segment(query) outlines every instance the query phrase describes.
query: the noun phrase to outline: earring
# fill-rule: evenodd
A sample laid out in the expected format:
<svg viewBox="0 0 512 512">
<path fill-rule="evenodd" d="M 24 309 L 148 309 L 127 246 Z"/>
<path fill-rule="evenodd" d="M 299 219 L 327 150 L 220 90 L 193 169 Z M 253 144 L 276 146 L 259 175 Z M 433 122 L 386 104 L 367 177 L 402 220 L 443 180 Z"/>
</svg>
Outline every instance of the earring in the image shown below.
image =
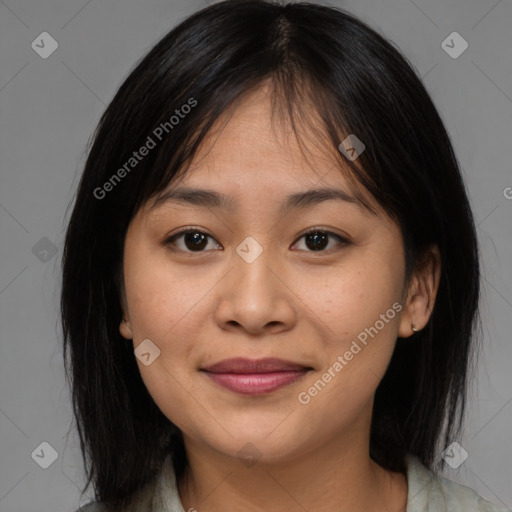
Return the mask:
<svg viewBox="0 0 512 512">
<path fill-rule="evenodd" d="M 411 323 L 411 327 L 412 331 L 417 332 L 419 331 L 419 328 L 418 330 L 414 321 Z"/>
</svg>

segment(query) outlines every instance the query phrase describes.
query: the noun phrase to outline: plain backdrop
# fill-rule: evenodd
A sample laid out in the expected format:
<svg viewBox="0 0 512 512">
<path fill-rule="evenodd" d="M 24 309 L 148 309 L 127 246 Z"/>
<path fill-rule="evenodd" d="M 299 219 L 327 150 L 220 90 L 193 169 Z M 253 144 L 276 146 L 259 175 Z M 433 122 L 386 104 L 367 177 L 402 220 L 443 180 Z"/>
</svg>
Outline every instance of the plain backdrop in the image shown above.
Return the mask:
<svg viewBox="0 0 512 512">
<path fill-rule="evenodd" d="M 60 265 L 67 215 L 85 159 L 85 146 L 105 108 L 134 64 L 166 33 L 189 14 L 206 5 L 205 1 L 191 0 L 0 0 L 0 351 L 0 512 L 69 512 L 77 508 L 84 477 L 75 430 L 66 436 L 73 420 L 63 369 L 61 333 L 58 314 Z M 512 314 L 512 200 L 511 145 L 512 123 L 512 3 L 508 0 L 355 0 L 329 3 L 349 10 L 395 43 L 419 71 L 448 129 L 462 167 L 476 221 L 482 253 L 483 275 L 482 314 L 485 336 L 476 382 L 471 392 L 465 435 L 457 441 L 469 455 L 458 469 L 446 468 L 447 477 L 471 486 L 491 501 L 512 506 L 512 345 L 509 325 Z M 41 468 L 41 452 L 50 466 Z M 454 57 L 465 45 L 469 46 L 461 55 Z M 93 496 L 90 489 L 82 504 Z"/>
</svg>

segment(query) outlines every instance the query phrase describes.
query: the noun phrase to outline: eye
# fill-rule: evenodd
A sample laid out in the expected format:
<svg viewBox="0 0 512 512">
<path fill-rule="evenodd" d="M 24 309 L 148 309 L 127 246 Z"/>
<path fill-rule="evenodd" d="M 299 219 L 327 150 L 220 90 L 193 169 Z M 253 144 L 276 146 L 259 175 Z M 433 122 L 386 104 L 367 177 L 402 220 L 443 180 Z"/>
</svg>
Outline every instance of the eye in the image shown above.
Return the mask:
<svg viewBox="0 0 512 512">
<path fill-rule="evenodd" d="M 343 237 L 335 233 L 317 228 L 311 228 L 303 234 L 298 240 L 305 238 L 305 244 L 309 251 L 307 252 L 326 252 L 334 247 L 330 247 L 327 251 L 324 250 L 327 245 L 329 245 L 329 237 L 333 237 L 337 239 L 343 245 L 349 245 L 349 241 Z M 292 246 L 292 247 L 296 247 L 296 243 Z"/>
<path fill-rule="evenodd" d="M 211 236 L 197 229 L 186 228 L 177 234 L 170 236 L 164 241 L 164 245 L 172 245 L 177 246 L 178 250 L 185 252 L 205 252 L 204 250 L 208 245 L 208 239 L 215 240 Z M 176 241 L 183 238 L 183 244 L 177 244 Z M 219 248 L 220 244 L 217 244 L 217 248 Z"/>
<path fill-rule="evenodd" d="M 169 237 L 162 243 L 166 246 L 171 245 L 184 252 L 204 252 L 208 245 L 208 239 L 216 240 L 206 233 L 196 228 L 184 228 L 180 232 Z M 349 245 L 349 241 L 343 237 L 333 232 L 316 228 L 310 228 L 308 231 L 304 232 L 298 240 L 304 238 L 307 252 L 326 252 L 333 248 L 332 246 L 326 250 L 325 249 L 329 244 L 329 238 L 335 237 L 339 242 L 338 245 Z M 221 249 L 220 243 L 213 248 Z M 292 245 L 292 248 L 296 248 L 297 242 Z M 182 243 L 176 243 L 179 239 Z"/>
</svg>

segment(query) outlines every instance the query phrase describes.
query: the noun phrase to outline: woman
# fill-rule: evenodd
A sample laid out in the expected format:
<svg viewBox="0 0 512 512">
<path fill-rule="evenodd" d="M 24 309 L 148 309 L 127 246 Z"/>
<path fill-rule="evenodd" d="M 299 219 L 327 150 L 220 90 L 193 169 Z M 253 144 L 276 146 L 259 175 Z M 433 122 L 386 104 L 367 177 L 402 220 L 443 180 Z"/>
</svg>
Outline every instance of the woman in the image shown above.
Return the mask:
<svg viewBox="0 0 512 512">
<path fill-rule="evenodd" d="M 97 500 L 81 510 L 203 512 L 224 510 L 407 511 L 503 511 L 468 488 L 434 476 L 434 465 L 442 466 L 441 452 L 448 446 L 453 456 L 462 457 L 457 444 L 464 410 L 468 366 L 474 350 L 479 294 L 478 248 L 471 209 L 447 132 L 425 88 L 407 60 L 388 42 L 366 25 L 341 10 L 304 3 L 283 4 L 253 0 L 220 2 L 195 13 L 164 37 L 132 71 L 103 115 L 91 147 L 68 228 L 63 259 L 62 322 L 82 454 Z"/>
</svg>

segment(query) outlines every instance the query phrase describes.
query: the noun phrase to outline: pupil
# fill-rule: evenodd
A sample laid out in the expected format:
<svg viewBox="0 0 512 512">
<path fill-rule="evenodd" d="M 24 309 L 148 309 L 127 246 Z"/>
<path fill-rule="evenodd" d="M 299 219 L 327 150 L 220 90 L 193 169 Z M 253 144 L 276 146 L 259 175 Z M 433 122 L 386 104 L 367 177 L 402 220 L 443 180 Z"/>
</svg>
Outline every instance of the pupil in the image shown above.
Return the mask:
<svg viewBox="0 0 512 512">
<path fill-rule="evenodd" d="M 194 250 L 199 249 L 203 249 L 207 244 L 207 239 L 205 235 L 197 232 L 193 233 L 185 233 L 185 243 L 188 249 Z M 189 246 L 188 242 L 191 241 L 193 245 Z"/>
<path fill-rule="evenodd" d="M 322 249 L 326 246 L 327 237 L 326 234 L 313 233 L 311 234 L 306 235 L 306 243 L 309 249 L 314 250 L 314 251 Z M 308 241 L 312 241 L 314 245 L 310 246 L 308 243 Z"/>
</svg>

